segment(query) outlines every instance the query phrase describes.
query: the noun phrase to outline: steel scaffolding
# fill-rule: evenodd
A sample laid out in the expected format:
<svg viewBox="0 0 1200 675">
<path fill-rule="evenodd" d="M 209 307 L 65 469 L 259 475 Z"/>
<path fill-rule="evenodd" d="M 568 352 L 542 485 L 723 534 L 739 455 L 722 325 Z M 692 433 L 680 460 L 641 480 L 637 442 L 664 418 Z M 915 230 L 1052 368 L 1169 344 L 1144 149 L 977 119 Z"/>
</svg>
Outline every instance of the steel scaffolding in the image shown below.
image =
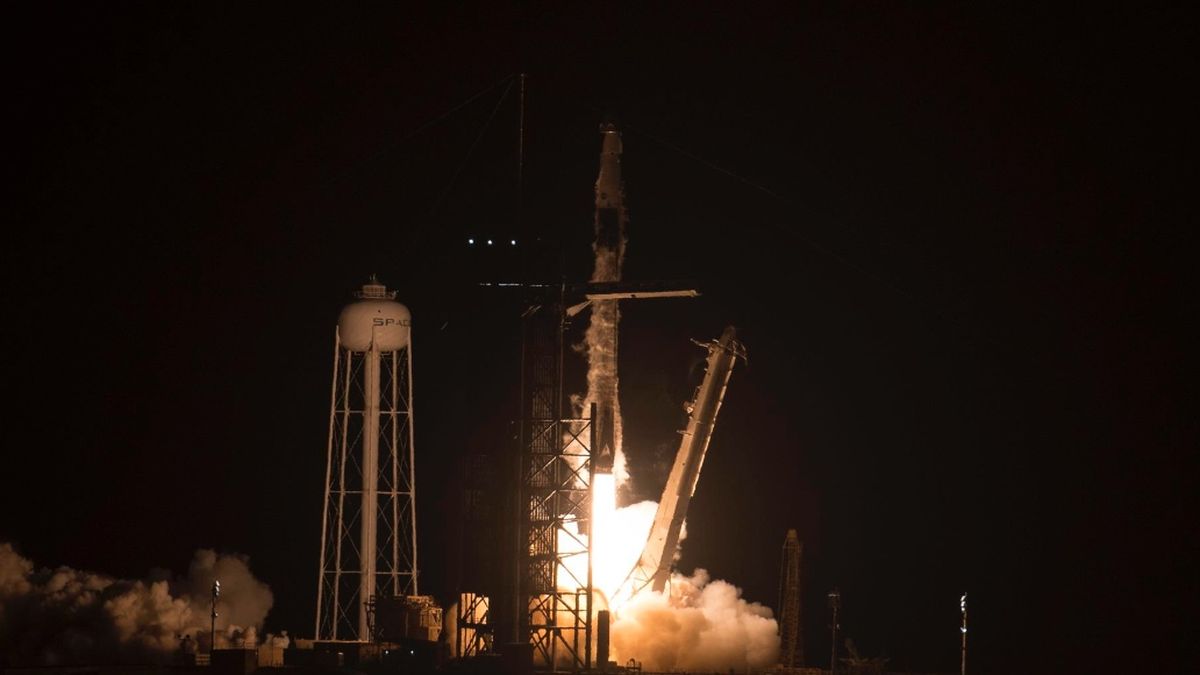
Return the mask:
<svg viewBox="0 0 1200 675">
<path fill-rule="evenodd" d="M 524 317 L 522 408 L 519 437 L 521 461 L 520 501 L 522 509 L 518 558 L 519 598 L 519 639 L 532 645 L 535 666 L 545 669 L 575 671 L 591 667 L 592 611 L 591 553 L 586 536 L 590 516 L 592 465 L 591 451 L 596 433 L 591 419 L 574 419 L 564 416 L 562 382 L 563 333 L 567 316 L 562 301 L 531 307 Z"/>
<path fill-rule="evenodd" d="M 493 628 L 490 622 L 490 601 L 488 596 L 469 592 L 459 593 L 457 624 L 456 657 L 465 658 L 493 652 Z"/>
<path fill-rule="evenodd" d="M 344 347 L 339 333 L 335 333 L 335 348 L 315 635 L 318 640 L 371 640 L 371 617 L 368 608 L 374 597 L 417 596 L 418 588 L 412 395 L 412 337 L 402 349 L 381 352 L 373 345 L 366 351 L 353 351 Z"/>
<path fill-rule="evenodd" d="M 786 535 L 781 558 L 780 603 L 780 621 L 779 628 L 781 640 L 780 665 L 786 668 L 795 668 L 802 667 L 805 661 L 803 635 L 801 600 L 801 566 L 803 546 L 799 540 L 796 530 L 790 528 Z"/>
</svg>

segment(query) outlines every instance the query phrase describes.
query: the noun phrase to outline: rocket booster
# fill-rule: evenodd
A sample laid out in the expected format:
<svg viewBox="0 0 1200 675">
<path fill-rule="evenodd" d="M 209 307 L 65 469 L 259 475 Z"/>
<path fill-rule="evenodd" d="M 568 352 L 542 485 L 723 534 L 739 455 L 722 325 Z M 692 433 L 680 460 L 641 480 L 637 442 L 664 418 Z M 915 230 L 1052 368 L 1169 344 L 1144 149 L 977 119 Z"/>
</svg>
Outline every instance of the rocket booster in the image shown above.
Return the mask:
<svg viewBox="0 0 1200 675">
<path fill-rule="evenodd" d="M 592 421 L 596 429 L 597 447 L 592 449 L 596 471 L 611 472 L 621 443 L 621 427 L 617 373 L 617 356 L 619 309 L 617 300 L 597 300 L 591 304 L 591 318 L 586 337 L 589 364 L 587 404 L 596 403 L 596 419 Z M 596 259 L 591 282 L 615 282 L 621 279 L 628 216 L 623 202 L 624 194 L 620 161 L 622 146 L 620 133 L 612 123 L 603 123 L 600 128 L 602 139 L 599 171 L 595 186 L 595 237 L 593 246 Z"/>
<path fill-rule="evenodd" d="M 624 248 L 624 233 L 626 217 L 624 202 L 624 188 L 622 180 L 620 159 L 622 152 L 622 143 L 620 133 L 612 123 L 605 123 L 599 128 L 603 136 L 598 177 L 595 186 L 596 236 L 595 247 L 612 249 L 617 255 L 617 265 L 613 278 L 593 279 L 593 281 L 615 281 L 620 279 L 620 263 L 623 258 Z"/>
</svg>

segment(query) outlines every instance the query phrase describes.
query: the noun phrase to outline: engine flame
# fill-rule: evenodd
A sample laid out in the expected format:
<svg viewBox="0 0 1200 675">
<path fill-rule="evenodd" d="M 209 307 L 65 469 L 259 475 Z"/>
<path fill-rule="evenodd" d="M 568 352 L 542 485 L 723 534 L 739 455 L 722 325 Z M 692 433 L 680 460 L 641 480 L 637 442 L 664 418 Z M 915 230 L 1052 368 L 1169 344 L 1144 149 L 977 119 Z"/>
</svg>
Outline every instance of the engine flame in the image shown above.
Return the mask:
<svg viewBox="0 0 1200 675">
<path fill-rule="evenodd" d="M 696 569 L 691 577 L 673 573 L 667 594 L 653 591 L 649 586 L 631 596 L 624 581 L 639 559 L 657 511 L 657 502 L 647 501 L 617 509 L 615 475 L 601 472 L 593 476 L 591 537 L 593 564 L 594 611 L 608 608 L 612 613 L 611 657 L 619 662 L 634 657 L 648 668 L 660 670 L 752 670 L 764 668 L 776 662 L 779 646 L 777 624 L 770 609 L 742 598 L 740 589 L 724 581 L 711 580 L 705 570 Z M 557 580 L 561 591 L 577 591 L 586 584 L 589 535 L 580 532 L 577 521 L 565 525 L 558 537 L 560 552 L 570 552 L 558 570 Z"/>
<path fill-rule="evenodd" d="M 591 533 L 582 533 L 577 523 L 568 523 L 558 532 L 559 553 L 567 554 L 557 573 L 557 582 L 561 590 L 575 590 L 587 579 L 587 551 L 589 539 L 592 545 L 593 585 L 599 607 L 617 611 L 620 607 L 612 601 L 618 589 L 637 561 L 644 546 L 657 509 L 657 502 L 646 501 L 620 508 L 616 506 L 616 477 L 610 473 L 597 473 L 593 476 Z"/>
</svg>

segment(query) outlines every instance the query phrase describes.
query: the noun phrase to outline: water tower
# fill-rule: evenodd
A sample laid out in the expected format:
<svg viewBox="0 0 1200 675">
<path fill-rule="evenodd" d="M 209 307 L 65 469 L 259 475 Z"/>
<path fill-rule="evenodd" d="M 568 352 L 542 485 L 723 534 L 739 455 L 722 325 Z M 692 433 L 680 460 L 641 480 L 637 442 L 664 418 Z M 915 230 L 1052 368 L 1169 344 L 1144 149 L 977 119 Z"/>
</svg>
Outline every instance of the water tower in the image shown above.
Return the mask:
<svg viewBox="0 0 1200 675">
<path fill-rule="evenodd" d="M 315 634 L 317 640 L 371 641 L 373 610 L 376 600 L 418 595 L 412 392 L 411 312 L 373 276 L 340 315 L 336 329 L 326 471 L 322 537 Z"/>
</svg>

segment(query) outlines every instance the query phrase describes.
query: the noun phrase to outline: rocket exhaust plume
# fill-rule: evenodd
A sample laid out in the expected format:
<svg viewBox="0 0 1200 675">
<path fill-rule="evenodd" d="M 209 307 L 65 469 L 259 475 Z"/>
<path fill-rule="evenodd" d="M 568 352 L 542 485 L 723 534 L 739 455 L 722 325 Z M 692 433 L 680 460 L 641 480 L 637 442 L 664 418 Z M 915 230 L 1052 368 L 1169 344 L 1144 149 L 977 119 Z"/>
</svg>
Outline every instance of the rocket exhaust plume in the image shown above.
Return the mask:
<svg viewBox="0 0 1200 675">
<path fill-rule="evenodd" d="M 258 630 L 274 602 L 270 589 L 251 574 L 246 557 L 217 554 L 210 550 L 197 550 L 186 578 L 168 579 L 165 574 L 149 580 L 123 580 L 66 567 L 35 569 L 33 562 L 19 555 L 10 543 L 0 543 L 0 667 L 114 663 L 168 663 L 187 635 L 206 651 L 210 643 L 210 589 L 215 578 L 221 580 L 222 592 L 217 604 L 216 647 L 256 646 Z"/>
<path fill-rule="evenodd" d="M 710 580 L 706 570 L 697 569 L 691 577 L 672 574 L 670 595 L 647 590 L 634 596 L 622 609 L 611 629 L 612 650 L 618 659 L 636 658 L 646 670 L 661 672 L 684 671 L 702 672 L 759 671 L 775 665 L 779 650 L 777 623 L 770 608 L 741 599 L 741 590 L 724 581 Z"/>
<path fill-rule="evenodd" d="M 703 569 L 695 570 L 692 577 L 673 572 L 663 593 L 646 586 L 629 598 L 622 593 L 627 574 L 640 558 L 659 506 L 652 500 L 616 509 L 614 480 L 612 475 L 596 474 L 593 496 L 593 521 L 596 609 L 611 609 L 611 658 L 618 663 L 634 658 L 647 670 L 661 672 L 680 670 L 712 672 L 759 670 L 772 666 L 778 657 L 780 643 L 777 623 L 770 608 L 743 599 L 739 588 L 725 581 L 711 580 Z M 559 535 L 560 550 L 568 550 L 580 540 L 565 532 Z M 581 567 L 572 571 L 576 578 L 584 575 L 586 562 L 581 556 L 570 563 Z M 560 573 L 560 579 L 571 576 Z"/>
</svg>

